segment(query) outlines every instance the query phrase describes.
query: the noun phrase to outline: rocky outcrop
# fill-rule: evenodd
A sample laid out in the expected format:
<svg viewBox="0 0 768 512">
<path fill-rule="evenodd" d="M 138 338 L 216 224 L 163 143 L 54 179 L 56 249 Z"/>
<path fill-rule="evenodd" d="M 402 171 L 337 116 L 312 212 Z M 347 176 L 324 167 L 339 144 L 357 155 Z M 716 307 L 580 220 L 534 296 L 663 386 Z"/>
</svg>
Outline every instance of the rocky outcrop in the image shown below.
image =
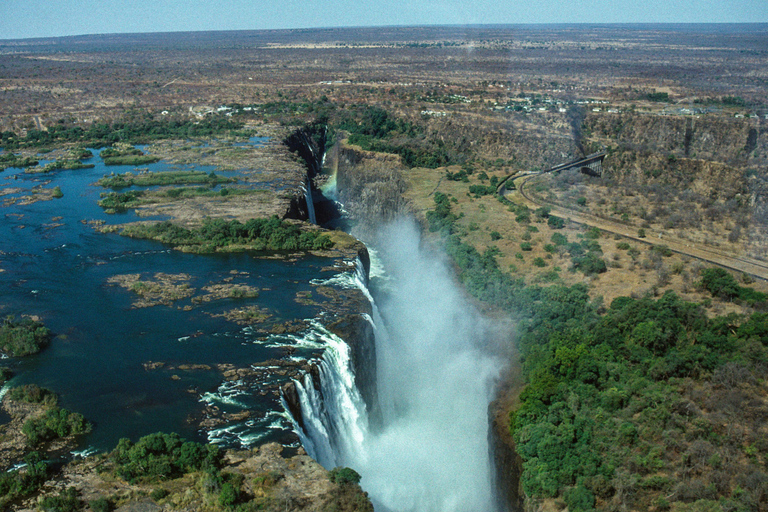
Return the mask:
<svg viewBox="0 0 768 512">
<path fill-rule="evenodd" d="M 276 511 L 311 512 L 332 510 L 350 512 L 371 512 L 373 508 L 367 496 L 357 484 L 352 482 L 336 483 L 331 480 L 330 473 L 300 450 L 291 456 L 283 456 L 284 447 L 272 442 L 250 451 L 227 452 L 223 460 L 222 474 L 242 475 L 240 501 L 255 510 Z M 175 479 L 146 483 L 136 482 L 131 484 L 113 476 L 110 470 L 111 463 L 99 455 L 68 463 L 57 475 L 46 482 L 39 494 L 11 507 L 13 511 L 35 510 L 39 499 L 48 496 L 57 496 L 64 488 L 74 488 L 82 501 L 86 503 L 106 499 L 117 506 L 116 510 L 127 512 L 162 510 L 175 511 L 208 510 L 212 512 L 228 510 L 220 501 L 212 488 L 211 477 L 204 472 L 187 474 Z"/>
</svg>

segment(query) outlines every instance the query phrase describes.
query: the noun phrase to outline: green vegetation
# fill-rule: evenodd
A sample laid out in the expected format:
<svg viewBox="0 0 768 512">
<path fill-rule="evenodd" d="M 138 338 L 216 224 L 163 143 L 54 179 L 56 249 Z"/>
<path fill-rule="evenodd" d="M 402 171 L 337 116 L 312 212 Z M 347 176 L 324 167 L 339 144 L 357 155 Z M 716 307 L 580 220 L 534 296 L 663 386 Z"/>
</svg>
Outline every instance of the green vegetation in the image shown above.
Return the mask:
<svg viewBox="0 0 768 512">
<path fill-rule="evenodd" d="M 361 475 L 359 474 L 353 469 L 346 467 L 336 467 L 329 472 L 329 477 L 332 482 L 340 485 L 347 484 L 358 484 L 361 479 Z"/>
<path fill-rule="evenodd" d="M 17 357 L 29 355 L 39 352 L 51 339 L 51 332 L 41 323 L 28 318 L 18 320 L 13 316 L 7 316 L 0 325 L 0 352 L 12 357 Z"/>
<path fill-rule="evenodd" d="M 133 190 L 123 193 L 110 192 L 108 193 L 102 193 L 98 205 L 105 209 L 108 213 L 121 212 L 141 204 L 140 198 L 144 196 L 144 191 L 137 190 Z"/>
<path fill-rule="evenodd" d="M 44 130 L 29 130 L 24 138 L 11 131 L 0 132 L 0 146 L 7 150 L 23 147 L 42 147 L 58 145 L 68 142 L 76 143 L 81 146 L 104 147 L 121 141 L 133 144 L 146 143 L 153 140 L 168 139 L 186 139 L 231 133 L 242 129 L 243 125 L 223 115 L 211 115 L 202 120 L 191 120 L 169 119 L 162 117 L 155 118 L 152 114 L 140 112 L 129 114 L 130 119 L 109 123 L 97 122 L 86 128 L 79 125 L 53 125 Z"/>
<path fill-rule="evenodd" d="M 20 386 L 14 387 L 9 390 L 9 396 L 12 400 L 29 403 L 42 404 L 48 406 L 56 406 L 58 402 L 58 397 L 49 389 L 40 387 L 35 384 L 28 384 Z"/>
<path fill-rule="evenodd" d="M 30 453 L 24 457 L 25 467 L 21 469 L 0 473 L 0 505 L 4 510 L 11 503 L 17 500 L 34 494 L 45 482 L 49 475 L 49 467 L 40 453 L 35 451 Z"/>
<path fill-rule="evenodd" d="M 207 173 L 203 171 L 185 170 L 180 171 L 146 172 L 134 174 L 129 172 L 119 175 L 112 175 L 101 178 L 97 183 L 102 187 L 115 189 L 133 186 L 158 186 L 184 184 L 207 184 L 211 186 L 224 183 L 230 183 L 236 181 L 234 178 L 228 178 L 217 175 L 213 172 Z"/>
<path fill-rule="evenodd" d="M 61 160 L 56 160 L 45 165 L 39 171 L 36 169 L 27 172 L 41 172 L 46 173 L 58 170 L 75 170 L 95 167 L 95 164 L 85 164 L 76 159 L 65 159 Z"/>
<path fill-rule="evenodd" d="M 702 270 L 701 274 L 703 287 L 714 296 L 727 300 L 736 300 L 753 306 L 757 303 L 768 301 L 768 295 L 754 290 L 750 288 L 739 286 L 733 276 L 725 270 L 721 268 L 710 268 Z"/>
<path fill-rule="evenodd" d="M 24 168 L 37 166 L 39 161 L 31 157 L 22 157 L 13 153 L 4 153 L 0 155 L 0 171 L 10 168 Z"/>
<path fill-rule="evenodd" d="M 22 432 L 27 436 L 27 441 L 30 446 L 34 447 L 49 441 L 74 435 L 84 434 L 91 431 L 91 426 L 80 413 L 74 413 L 58 407 L 52 407 L 45 412 L 42 416 L 30 419 L 25 422 L 22 428 Z"/>
<path fill-rule="evenodd" d="M 661 497 L 681 506 L 702 499 L 718 501 L 731 510 L 754 509 L 763 494 L 739 486 L 740 475 L 750 474 L 762 482 L 768 479 L 761 458 L 740 460 L 729 454 L 742 453 L 744 441 L 729 435 L 718 415 L 700 410 L 690 400 L 702 386 L 695 380 L 709 376 L 716 395 L 718 386 L 734 390 L 742 383 L 756 382 L 752 374 L 768 361 L 765 314 L 755 314 L 748 318 L 732 316 L 708 319 L 698 305 L 683 301 L 670 291 L 658 300 L 617 298 L 603 317 L 598 315 L 582 287 L 557 288 L 519 326 L 524 378 L 529 383 L 520 395 L 521 405 L 511 418 L 511 427 L 519 454 L 524 458 L 522 485 L 529 499 L 563 496 L 570 510 L 591 510 L 598 499 L 631 509 L 647 509 Z M 715 410 L 727 404 L 710 402 Z M 728 466 L 721 463 L 730 457 Z"/>
<path fill-rule="evenodd" d="M 69 487 L 60 492 L 58 496 L 47 496 L 41 499 L 39 506 L 44 512 L 77 512 L 83 510 L 84 504 L 80 499 L 78 491 L 73 487 Z"/>
<path fill-rule="evenodd" d="M 219 197 L 251 195 L 257 195 L 264 192 L 260 190 L 236 188 L 222 188 L 218 190 L 213 190 L 208 187 L 178 187 L 148 192 L 137 190 L 128 191 L 123 193 L 117 192 L 106 192 L 101 194 L 98 204 L 108 213 L 120 212 L 143 205 L 170 199 L 183 199 L 197 197 Z"/>
<path fill-rule="evenodd" d="M 669 102 L 669 94 L 665 92 L 654 92 L 647 94 L 647 99 L 654 102 Z"/>
<path fill-rule="evenodd" d="M 142 482 L 153 482 L 181 476 L 186 473 L 205 470 L 217 475 L 221 460 L 221 455 L 216 445 L 203 445 L 199 443 L 185 441 L 176 434 L 156 433 L 143 437 L 135 443 L 125 438 L 120 440 L 116 448 L 110 453 L 109 457 L 115 464 L 115 474 L 121 478 L 131 483 Z"/>
<path fill-rule="evenodd" d="M 411 122 L 393 116 L 380 107 L 360 106 L 335 112 L 334 127 L 349 133 L 348 142 L 360 146 L 365 150 L 390 153 L 400 155 L 406 166 L 432 168 L 463 163 L 467 160 L 465 154 L 447 146 L 440 138 L 427 136 L 422 127 Z"/>
<path fill-rule="evenodd" d="M 149 155 L 138 155 L 132 156 L 128 155 L 124 156 L 105 157 L 104 160 L 105 165 L 109 166 L 126 165 L 135 166 L 155 163 L 159 161 L 160 157 Z"/>
<path fill-rule="evenodd" d="M 63 196 L 63 192 L 62 192 L 60 187 L 59 186 L 55 186 L 52 193 L 52 197 L 57 198 L 62 198 Z"/>
<path fill-rule="evenodd" d="M 179 247 L 191 248 L 197 252 L 206 253 L 233 246 L 239 248 L 260 251 L 304 251 L 329 249 L 334 245 L 329 237 L 318 230 L 303 230 L 298 225 L 280 220 L 276 215 L 266 219 L 252 219 L 243 224 L 236 220 L 230 221 L 206 218 L 200 228 L 190 230 L 167 221 L 151 225 L 136 225 L 127 227 L 122 234 L 133 237 L 153 239 Z"/>
</svg>

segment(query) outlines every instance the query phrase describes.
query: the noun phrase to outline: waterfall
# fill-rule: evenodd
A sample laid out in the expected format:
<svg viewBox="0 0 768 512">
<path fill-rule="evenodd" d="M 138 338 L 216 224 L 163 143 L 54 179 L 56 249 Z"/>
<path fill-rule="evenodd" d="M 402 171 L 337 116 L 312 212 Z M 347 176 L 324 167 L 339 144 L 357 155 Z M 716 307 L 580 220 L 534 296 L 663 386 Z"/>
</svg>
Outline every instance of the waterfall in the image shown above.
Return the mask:
<svg viewBox="0 0 768 512">
<path fill-rule="evenodd" d="M 295 382 L 303 417 L 304 429 L 294 425 L 307 452 L 325 467 L 332 468 L 347 460 L 358 452 L 368 428 L 368 420 L 366 406 L 355 384 L 355 379 L 350 357 L 350 349 L 346 342 L 319 325 L 315 325 L 326 348 L 322 358 L 318 363 L 320 380 L 318 391 L 310 374 L 305 375 L 302 382 Z"/>
<path fill-rule="evenodd" d="M 307 206 L 308 215 L 308 219 L 311 224 L 317 224 L 316 214 L 315 209 L 311 183 L 309 176 L 305 180 L 305 198 Z"/>
<path fill-rule="evenodd" d="M 451 269 L 439 256 L 422 249 L 419 230 L 413 221 L 382 227 L 373 245 L 379 248 L 388 276 L 387 291 L 380 297 L 370 293 L 365 273 L 359 273 L 359 261 L 354 272 L 339 276 L 336 282 L 358 287 L 371 301 L 376 346 L 378 391 L 377 404 L 381 411 L 381 425 L 371 425 L 367 415 L 368 410 L 354 386 L 354 372 L 343 339 L 331 339 L 320 363 L 320 383 L 314 382 L 309 375 L 297 384 L 304 428 L 295 425 L 307 451 L 327 468 L 349 465 L 362 475 L 361 485 L 369 494 L 377 511 L 462 512 L 468 511 L 487 512 L 496 510 L 491 484 L 492 473 L 488 439 L 488 408 L 501 365 L 486 346 L 493 337 L 495 327 L 470 305 L 457 285 Z M 374 293 L 379 280 L 374 276 Z"/>
</svg>

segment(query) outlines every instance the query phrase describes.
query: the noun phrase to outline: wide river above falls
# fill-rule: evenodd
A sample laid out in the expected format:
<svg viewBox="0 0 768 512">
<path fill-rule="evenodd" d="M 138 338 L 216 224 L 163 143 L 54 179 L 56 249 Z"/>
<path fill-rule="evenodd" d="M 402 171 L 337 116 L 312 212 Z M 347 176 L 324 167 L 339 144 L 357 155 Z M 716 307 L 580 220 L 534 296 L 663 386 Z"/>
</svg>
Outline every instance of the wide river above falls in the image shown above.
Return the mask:
<svg viewBox="0 0 768 512">
<path fill-rule="evenodd" d="M 321 354 L 323 330 L 314 320 L 324 315 L 333 284 L 317 286 L 339 273 L 328 259 L 310 256 L 290 259 L 263 259 L 247 253 L 204 255 L 183 254 L 157 243 L 96 232 L 89 221 L 117 224 L 138 220 L 134 212 L 108 215 L 96 204 L 103 189 L 94 183 L 105 174 L 135 170 L 130 166 L 106 167 L 97 155 L 85 162 L 96 164 L 92 169 L 54 171 L 48 174 L 31 174 L 12 168 L 0 173 L 0 298 L 1 315 L 36 315 L 57 335 L 42 353 L 21 359 L 7 359 L 0 364 L 10 366 L 16 375 L 8 385 L 34 383 L 59 393 L 61 406 L 81 413 L 96 426 L 81 448 L 110 450 L 121 437 L 135 438 L 157 431 L 176 431 L 189 439 L 214 441 L 225 446 L 244 447 L 271 440 L 297 442 L 276 390 L 278 385 L 290 378 L 290 371 L 265 371 L 244 379 L 232 377 L 232 370 L 253 369 L 252 364 L 275 370 L 270 361 L 301 362 Z M 143 282 L 171 284 L 182 293 L 168 303 L 136 308 L 137 294 L 120 284 L 120 277 L 135 275 Z M 227 312 L 251 308 L 264 320 L 257 325 L 241 325 L 224 317 Z M 34 187 L 60 187 L 64 197 L 24 204 Z M 215 292 L 217 288 L 237 285 L 257 289 L 258 297 L 238 298 Z M 154 172 L 180 168 L 212 171 L 212 167 L 171 166 L 163 161 L 145 166 Z M 215 171 L 220 175 L 237 177 L 238 171 Z M 208 428 L 200 428 L 206 418 Z"/>
</svg>

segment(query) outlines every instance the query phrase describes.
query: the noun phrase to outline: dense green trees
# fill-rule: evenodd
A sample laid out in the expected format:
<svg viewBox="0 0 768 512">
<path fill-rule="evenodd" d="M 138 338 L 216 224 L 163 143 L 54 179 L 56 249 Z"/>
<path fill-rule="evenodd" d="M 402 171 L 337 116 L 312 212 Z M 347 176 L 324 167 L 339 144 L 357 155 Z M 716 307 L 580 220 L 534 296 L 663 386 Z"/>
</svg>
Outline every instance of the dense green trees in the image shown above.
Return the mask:
<svg viewBox="0 0 768 512">
<path fill-rule="evenodd" d="M 335 111 L 333 117 L 333 126 L 337 129 L 349 133 L 349 143 L 361 146 L 365 150 L 399 154 L 408 167 L 422 167 L 431 168 L 462 163 L 466 160 L 466 156 L 445 144 L 441 139 L 427 136 L 424 132 L 423 128 L 414 123 L 392 115 L 382 108 L 365 105 Z"/>
<path fill-rule="evenodd" d="M 43 415 L 27 420 L 22 427 L 22 432 L 26 435 L 28 444 L 33 447 L 58 438 L 62 438 L 74 435 L 84 434 L 90 432 L 91 426 L 81 414 L 68 411 L 58 407 L 52 407 L 46 411 Z"/>
<path fill-rule="evenodd" d="M 49 342 L 52 335 L 50 331 L 41 323 L 28 318 L 17 319 L 12 316 L 7 316 L 0 325 L 0 351 L 9 356 L 17 357 L 37 353 Z"/>
<path fill-rule="evenodd" d="M 221 455 L 216 445 L 204 445 L 183 440 L 176 434 L 155 433 L 141 438 L 135 444 L 127 439 L 121 439 L 116 447 L 110 454 L 110 458 L 115 464 L 115 473 L 128 482 L 145 481 L 155 481 L 177 477 L 189 472 L 205 470 L 210 470 L 217 474 L 221 459 Z"/>
<path fill-rule="evenodd" d="M 676 390 L 683 383 L 721 372 L 730 365 L 743 369 L 745 381 L 768 360 L 768 325 L 764 314 L 756 313 L 748 318 L 732 316 L 708 319 L 699 305 L 685 302 L 670 291 L 659 298 L 617 298 L 604 315 L 598 315 L 585 293 L 580 295 L 575 288 L 555 290 L 540 305 L 527 311 L 528 317 L 519 324 L 519 342 L 527 386 L 520 395 L 520 406 L 511 417 L 511 427 L 518 451 L 524 460 L 522 486 L 530 498 L 553 497 L 562 494 L 571 510 L 592 510 L 596 499 L 614 499 L 627 474 L 649 475 L 645 488 L 664 487 L 663 475 L 674 473 L 682 462 L 672 454 L 666 455 L 664 436 L 686 430 L 686 418 L 674 412 L 687 403 Z M 709 441 L 715 447 L 726 442 L 723 437 Z M 729 489 L 718 494 L 724 499 L 733 499 Z M 649 503 L 635 505 L 642 508 Z"/>
<path fill-rule="evenodd" d="M 25 456 L 24 461 L 26 465 L 23 469 L 17 469 L 10 471 L 0 473 L 0 507 L 4 508 L 9 504 L 18 499 L 31 495 L 39 489 L 45 482 L 49 475 L 49 466 L 45 461 L 43 455 L 38 452 L 32 452 Z"/>
<path fill-rule="evenodd" d="M 244 224 L 236 220 L 230 221 L 206 218 L 201 227 L 190 230 L 167 221 L 148 226 L 130 226 L 122 233 L 130 236 L 153 239 L 178 246 L 194 247 L 200 252 L 213 252 L 218 249 L 233 245 L 252 250 L 263 251 L 297 251 L 320 250 L 331 248 L 334 244 L 329 237 L 318 230 L 304 230 L 296 224 L 280 220 L 277 216 L 266 218 L 249 220 Z"/>
</svg>

